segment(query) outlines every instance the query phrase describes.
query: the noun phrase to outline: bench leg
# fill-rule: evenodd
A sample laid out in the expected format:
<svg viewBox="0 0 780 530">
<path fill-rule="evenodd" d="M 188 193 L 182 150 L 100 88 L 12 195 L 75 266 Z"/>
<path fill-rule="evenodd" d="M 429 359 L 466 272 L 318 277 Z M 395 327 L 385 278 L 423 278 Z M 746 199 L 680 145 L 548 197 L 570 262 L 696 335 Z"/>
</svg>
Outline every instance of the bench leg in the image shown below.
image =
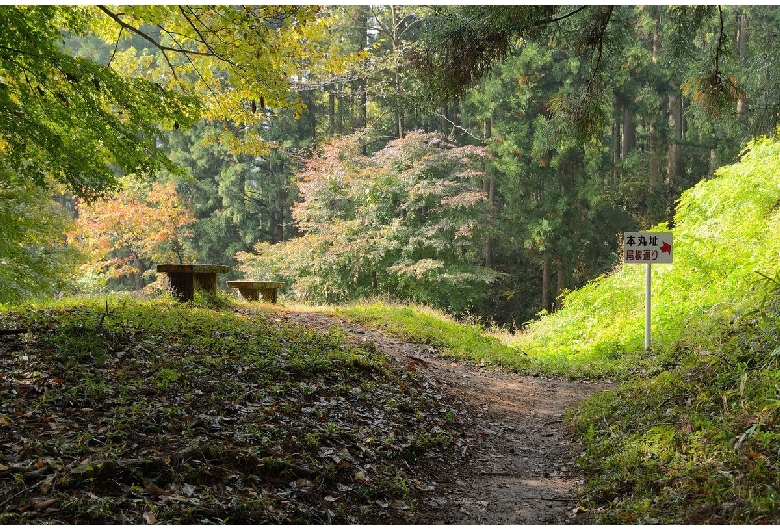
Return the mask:
<svg viewBox="0 0 780 530">
<path fill-rule="evenodd" d="M 203 290 L 213 295 L 217 294 L 216 293 L 216 273 L 194 273 L 194 289 L 198 289 Z"/>
<path fill-rule="evenodd" d="M 203 290 L 213 295 L 216 295 L 216 273 L 167 273 L 170 285 L 179 300 L 184 302 L 193 300 L 195 290 Z"/>
<path fill-rule="evenodd" d="M 262 300 L 272 303 L 277 303 L 277 296 L 276 289 L 271 288 L 269 289 L 259 289 Z"/>
<path fill-rule="evenodd" d="M 254 301 L 259 300 L 259 291 L 256 289 L 251 289 L 243 287 L 239 287 L 239 291 L 242 297 L 247 300 Z"/>
<path fill-rule="evenodd" d="M 182 302 L 191 301 L 194 296 L 194 291 L 195 287 L 192 273 L 166 273 L 169 279 L 169 283 L 177 298 Z"/>
</svg>

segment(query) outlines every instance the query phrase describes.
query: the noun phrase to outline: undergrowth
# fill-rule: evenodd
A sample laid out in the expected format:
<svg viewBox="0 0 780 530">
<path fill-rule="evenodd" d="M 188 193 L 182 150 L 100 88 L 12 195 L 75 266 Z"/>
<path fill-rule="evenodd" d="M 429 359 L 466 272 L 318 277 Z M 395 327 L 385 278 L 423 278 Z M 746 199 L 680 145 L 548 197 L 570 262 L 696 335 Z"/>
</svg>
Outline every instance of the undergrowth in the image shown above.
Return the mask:
<svg viewBox="0 0 780 530">
<path fill-rule="evenodd" d="M 780 305 L 775 301 L 765 308 L 719 319 L 717 334 L 711 329 L 682 338 L 672 346 L 678 366 L 651 378 L 639 378 L 594 398 L 584 405 L 575 423 L 585 442 L 586 451 L 580 461 L 588 477 L 586 488 L 588 504 L 600 514 L 600 522 L 607 524 L 643 523 L 692 524 L 752 524 L 780 522 L 780 342 Z"/>
</svg>

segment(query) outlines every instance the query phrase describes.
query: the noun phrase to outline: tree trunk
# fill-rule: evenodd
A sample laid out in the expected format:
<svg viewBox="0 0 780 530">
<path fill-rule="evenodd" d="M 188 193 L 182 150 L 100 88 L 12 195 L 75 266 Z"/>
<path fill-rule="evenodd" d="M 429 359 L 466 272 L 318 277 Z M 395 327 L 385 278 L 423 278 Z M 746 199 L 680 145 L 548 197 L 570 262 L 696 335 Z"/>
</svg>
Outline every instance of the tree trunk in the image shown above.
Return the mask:
<svg viewBox="0 0 780 530">
<path fill-rule="evenodd" d="M 274 238 L 275 242 L 284 242 L 285 238 L 284 227 L 284 219 L 285 205 L 288 192 L 286 187 L 282 187 L 279 191 L 275 200 L 275 211 L 276 209 L 274 232 Z"/>
<path fill-rule="evenodd" d="M 708 172 L 708 176 L 712 176 L 719 166 L 719 158 L 716 150 L 714 146 L 710 150 L 709 163 Z"/>
<path fill-rule="evenodd" d="M 652 49 L 652 63 L 657 65 L 658 61 L 658 57 L 660 53 L 661 49 L 660 35 L 659 32 L 661 25 L 661 15 L 660 11 L 656 6 L 655 27 L 652 36 L 652 41 L 651 45 Z"/>
<path fill-rule="evenodd" d="M 355 89 L 358 95 L 358 128 L 363 129 L 367 128 L 367 77 L 362 77 L 355 82 Z M 369 26 L 370 8 L 368 5 L 358 6 L 359 29 L 358 30 L 361 41 L 358 51 L 361 51 L 367 47 Z M 366 155 L 368 150 L 365 142 L 361 142 L 361 154 Z"/>
<path fill-rule="evenodd" d="M 612 154 L 612 185 L 616 186 L 619 180 L 619 165 L 621 149 L 621 142 L 620 123 L 614 120 L 612 128 L 612 134 L 614 146 Z"/>
<path fill-rule="evenodd" d="M 626 160 L 630 152 L 635 148 L 636 142 L 636 127 L 633 119 L 633 115 L 628 107 L 629 106 L 623 106 L 621 149 L 621 159 Z"/>
<path fill-rule="evenodd" d="M 675 187 L 681 175 L 682 144 L 683 132 L 683 102 L 682 98 L 676 95 L 669 95 L 669 117 L 670 127 L 673 132 L 673 138 L 667 153 L 667 166 L 666 185 L 671 189 Z"/>
<path fill-rule="evenodd" d="M 656 189 L 660 184 L 660 172 L 658 154 L 658 139 L 655 124 L 652 120 L 648 124 L 648 145 L 649 167 L 649 184 L 651 189 Z"/>
<path fill-rule="evenodd" d="M 551 259 L 545 254 L 543 261 L 543 272 L 542 295 L 541 304 L 542 302 L 542 310 L 551 311 L 550 295 L 551 273 Z"/>
<path fill-rule="evenodd" d="M 748 18 L 746 13 L 742 12 L 737 15 L 737 26 L 736 53 L 740 64 L 744 65 L 746 58 L 746 54 L 748 39 Z M 739 91 L 736 107 L 736 111 L 738 118 L 742 118 L 747 109 L 747 103 L 745 93 L 744 91 Z"/>
<path fill-rule="evenodd" d="M 656 119 L 660 118 L 659 113 L 651 113 L 648 122 L 648 130 L 649 184 L 651 189 L 657 189 L 660 185 L 659 147 L 658 142 L 658 133 L 656 127 Z M 656 6 L 649 8 L 654 10 L 653 15 L 655 24 L 653 29 L 651 45 L 652 57 L 652 62 L 655 66 L 658 62 L 658 57 L 661 51 L 660 31 L 661 25 L 661 10 Z"/>
<path fill-rule="evenodd" d="M 336 109 L 336 96 L 331 86 L 331 90 L 328 94 L 328 129 L 331 134 L 336 133 L 336 119 L 335 115 Z"/>
<path fill-rule="evenodd" d="M 495 186 L 495 177 L 491 175 L 487 175 L 483 180 L 483 190 L 486 194 L 487 198 L 487 227 L 488 231 L 492 225 L 495 213 L 494 210 Z M 493 268 L 493 258 L 492 239 L 489 233 L 485 236 L 483 253 L 484 257 L 484 266 L 487 268 Z M 491 139 L 492 133 L 492 117 L 485 120 L 484 125 L 484 136 L 485 140 Z"/>
<path fill-rule="evenodd" d="M 339 94 L 337 97 L 336 124 L 336 132 L 339 134 L 343 133 L 344 127 L 344 106 L 345 104 L 343 96 L 343 91 L 341 86 L 339 84 Z"/>
<path fill-rule="evenodd" d="M 133 274 L 134 282 L 134 289 L 139 292 L 143 287 L 143 279 L 142 275 L 143 271 L 143 266 L 141 262 L 136 253 L 133 253 L 133 266 L 137 271 Z"/>
<path fill-rule="evenodd" d="M 397 135 L 398 139 L 402 139 L 405 133 L 404 126 L 404 115 L 402 106 L 403 104 L 401 96 L 401 70 L 399 53 L 399 47 L 400 39 L 398 33 L 398 22 L 395 7 L 391 5 L 390 9 L 391 13 L 392 35 L 393 56 L 395 65 L 394 70 L 395 107 L 396 115 Z"/>
<path fill-rule="evenodd" d="M 568 285 L 568 272 L 564 265 L 564 260 L 560 258 L 556 260 L 557 264 L 557 282 L 556 295 L 555 299 L 554 304 L 556 310 L 561 308 L 560 303 L 560 298 L 563 293 Z"/>
</svg>

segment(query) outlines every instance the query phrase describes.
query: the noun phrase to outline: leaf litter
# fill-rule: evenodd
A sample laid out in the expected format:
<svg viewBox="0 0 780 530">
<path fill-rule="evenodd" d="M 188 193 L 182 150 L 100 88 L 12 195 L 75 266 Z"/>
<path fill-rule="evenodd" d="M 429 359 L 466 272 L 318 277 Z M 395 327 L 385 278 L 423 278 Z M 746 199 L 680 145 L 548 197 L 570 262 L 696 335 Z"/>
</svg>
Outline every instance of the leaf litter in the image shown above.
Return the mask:
<svg viewBox="0 0 780 530">
<path fill-rule="evenodd" d="M 86 304 L 62 309 L 37 309 L 0 313 L 0 327 L 23 332 L 0 335 L 0 522 L 7 524 L 240 524 L 337 523 L 341 524 L 491 522 L 485 515 L 502 507 L 484 492 L 498 488 L 514 496 L 514 487 L 503 487 L 524 473 L 513 469 L 506 475 L 495 463 L 510 455 L 514 460 L 540 459 L 547 470 L 521 480 L 575 475 L 560 419 L 540 437 L 520 438 L 522 428 L 495 408 L 506 396 L 490 398 L 478 384 L 484 378 L 506 377 L 440 359 L 426 347 L 410 345 L 317 313 L 271 313 L 243 307 L 232 311 L 126 303 L 112 310 Z M 571 485 L 564 493 L 547 493 L 530 484 L 543 513 L 534 519 L 507 512 L 504 521 L 567 521 L 577 501 L 571 497 Z M 596 387 L 585 385 L 582 391 L 555 405 L 558 414 Z M 561 466 L 549 460 L 551 452 L 567 461 Z"/>
</svg>

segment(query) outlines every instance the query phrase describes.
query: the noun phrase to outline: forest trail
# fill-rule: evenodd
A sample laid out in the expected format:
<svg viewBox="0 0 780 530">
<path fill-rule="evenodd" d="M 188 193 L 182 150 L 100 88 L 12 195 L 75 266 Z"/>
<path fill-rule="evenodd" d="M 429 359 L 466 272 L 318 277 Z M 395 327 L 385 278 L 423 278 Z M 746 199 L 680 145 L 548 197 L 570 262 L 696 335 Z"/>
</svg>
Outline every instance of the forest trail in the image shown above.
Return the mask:
<svg viewBox="0 0 780 530">
<path fill-rule="evenodd" d="M 466 362 L 456 362 L 436 355 L 432 348 L 410 343 L 338 318 L 318 313 L 285 311 L 279 315 L 283 320 L 325 331 L 335 326 L 344 330 L 351 341 L 372 343 L 392 360 L 417 371 L 419 376 L 430 378 L 442 387 L 442 393 L 459 412 L 463 427 L 462 436 L 455 442 L 458 461 L 449 462 L 437 470 L 440 479 L 420 504 L 418 524 L 588 524 L 590 515 L 579 509 L 575 490 L 583 483 L 583 477 L 573 463 L 579 450 L 564 419 L 567 410 L 592 394 L 609 386 L 603 382 L 573 381 L 524 376 L 481 368 Z"/>
</svg>

